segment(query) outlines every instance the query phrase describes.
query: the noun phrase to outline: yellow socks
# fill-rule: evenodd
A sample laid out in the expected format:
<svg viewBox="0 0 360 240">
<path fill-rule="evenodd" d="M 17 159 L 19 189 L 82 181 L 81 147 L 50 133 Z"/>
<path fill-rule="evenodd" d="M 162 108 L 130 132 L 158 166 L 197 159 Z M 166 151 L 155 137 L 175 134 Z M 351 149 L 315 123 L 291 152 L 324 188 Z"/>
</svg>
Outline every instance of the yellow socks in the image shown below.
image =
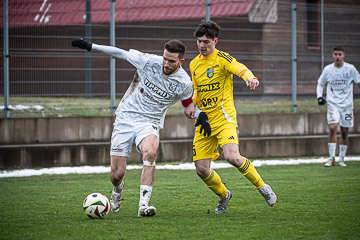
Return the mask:
<svg viewBox="0 0 360 240">
<path fill-rule="evenodd" d="M 227 194 L 227 190 L 225 186 L 221 181 L 220 177 L 219 176 L 214 170 L 210 169 L 210 175 L 203 179 L 204 182 L 210 190 L 211 189 L 217 196 L 218 194 L 219 198 L 225 198 Z"/>
<path fill-rule="evenodd" d="M 243 175 L 258 189 L 262 187 L 264 184 L 264 182 L 251 162 L 251 161 L 244 157 L 244 161 L 243 163 L 238 169 L 241 173 Z"/>
<path fill-rule="evenodd" d="M 264 182 L 251 162 L 251 161 L 244 157 L 244 161 L 242 165 L 238 169 L 241 173 L 243 175 L 258 189 L 264 186 Z M 219 198 L 225 198 L 228 190 L 222 182 L 220 176 L 212 169 L 210 169 L 210 174 L 206 178 L 202 179 L 208 188 L 212 190 L 215 194 L 219 196 Z"/>
</svg>

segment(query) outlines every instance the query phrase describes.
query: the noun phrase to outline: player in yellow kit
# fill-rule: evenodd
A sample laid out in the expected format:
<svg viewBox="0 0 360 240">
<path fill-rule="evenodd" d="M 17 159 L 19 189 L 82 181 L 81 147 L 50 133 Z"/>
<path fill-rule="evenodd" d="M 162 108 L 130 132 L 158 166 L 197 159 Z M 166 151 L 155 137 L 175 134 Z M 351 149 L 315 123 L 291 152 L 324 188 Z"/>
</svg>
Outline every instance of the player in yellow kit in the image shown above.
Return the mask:
<svg viewBox="0 0 360 240">
<path fill-rule="evenodd" d="M 225 187 L 219 176 L 210 166 L 211 162 L 220 156 L 217 150 L 218 144 L 222 149 L 226 160 L 240 171 L 259 191 L 271 208 L 276 203 L 277 198 L 270 186 L 263 181 L 250 160 L 240 155 L 239 150 L 239 146 L 236 113 L 233 96 L 233 73 L 246 81 L 247 86 L 251 89 L 255 89 L 259 84 L 258 80 L 249 69 L 227 53 L 217 50 L 215 47 L 218 41 L 218 36 L 220 28 L 215 22 L 209 21 L 207 22 L 203 21 L 199 25 L 194 33 L 200 54 L 193 59 L 190 64 L 190 70 L 194 88 L 193 102 L 185 110 L 186 116 L 190 118 L 197 118 L 195 135 L 193 145 L 193 160 L 195 164 L 197 174 L 204 182 L 219 198 L 215 213 L 225 213 L 228 203 L 233 194 Z"/>
</svg>

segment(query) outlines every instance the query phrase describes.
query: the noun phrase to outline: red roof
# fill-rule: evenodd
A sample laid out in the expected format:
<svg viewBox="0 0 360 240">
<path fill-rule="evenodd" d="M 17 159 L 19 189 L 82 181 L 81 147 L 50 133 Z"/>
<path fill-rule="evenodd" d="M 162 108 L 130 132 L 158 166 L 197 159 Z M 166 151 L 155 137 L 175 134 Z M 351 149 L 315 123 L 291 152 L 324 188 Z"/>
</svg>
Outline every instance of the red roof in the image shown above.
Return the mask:
<svg viewBox="0 0 360 240">
<path fill-rule="evenodd" d="M 43 26 L 52 25 L 62 25 L 85 24 L 85 20 L 86 0 L 9 0 L 8 8 L 9 22 L 9 27 Z M 179 0 L 175 1 L 167 0 L 115 0 L 115 21 L 118 23 L 123 23 L 153 21 L 181 20 L 188 19 L 201 19 L 205 18 L 205 0 Z M 235 16 L 239 16 L 246 15 L 251 9 L 256 0 L 211 0 L 210 17 Z M 91 0 L 92 13 L 91 17 L 92 23 L 108 23 L 110 18 L 110 0 Z M 3 18 L 3 4 L 0 10 L 0 17 Z"/>
</svg>

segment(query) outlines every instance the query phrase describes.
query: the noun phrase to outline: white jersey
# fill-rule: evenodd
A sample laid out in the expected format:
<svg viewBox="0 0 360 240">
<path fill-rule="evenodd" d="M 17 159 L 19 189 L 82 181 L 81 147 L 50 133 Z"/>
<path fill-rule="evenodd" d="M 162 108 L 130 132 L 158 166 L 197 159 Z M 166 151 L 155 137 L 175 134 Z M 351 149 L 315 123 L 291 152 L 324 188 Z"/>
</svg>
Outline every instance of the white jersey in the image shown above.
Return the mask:
<svg viewBox="0 0 360 240">
<path fill-rule="evenodd" d="M 325 84 L 327 84 L 327 91 L 326 89 L 327 97 L 327 102 L 340 108 L 353 108 L 353 84 L 360 84 L 360 77 L 359 73 L 353 65 L 345 62 L 342 67 L 335 67 L 334 63 L 327 65 L 324 69 L 320 77 L 319 76 L 316 92 L 317 90 L 317 98 L 322 97 Z"/>
<path fill-rule="evenodd" d="M 166 112 L 168 108 L 179 100 L 185 100 L 191 98 L 193 94 L 193 85 L 189 76 L 182 67 L 177 71 L 169 76 L 163 73 L 162 57 L 156 55 L 143 53 L 132 49 L 128 51 L 113 47 L 93 44 L 92 49 L 97 50 L 118 58 L 126 60 L 134 66 L 137 70 L 139 82 L 133 85 L 134 89 L 129 89 L 117 107 L 115 124 L 122 122 L 141 122 L 152 123 L 162 128 Z"/>
</svg>

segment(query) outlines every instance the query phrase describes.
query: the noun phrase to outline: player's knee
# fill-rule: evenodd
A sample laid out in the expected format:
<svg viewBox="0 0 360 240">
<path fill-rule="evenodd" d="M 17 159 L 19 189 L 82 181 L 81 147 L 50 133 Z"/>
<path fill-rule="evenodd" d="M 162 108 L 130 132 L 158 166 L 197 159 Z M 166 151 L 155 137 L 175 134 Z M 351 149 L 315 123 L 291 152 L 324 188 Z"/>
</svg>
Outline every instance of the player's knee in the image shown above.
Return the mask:
<svg viewBox="0 0 360 240">
<path fill-rule="evenodd" d="M 156 151 L 155 151 L 149 150 L 151 151 L 147 151 L 143 153 L 143 159 L 145 159 L 150 162 L 155 162 L 156 158 Z"/>
<path fill-rule="evenodd" d="M 196 171 L 197 175 L 201 178 L 207 178 L 205 177 L 209 176 L 210 172 L 210 169 L 206 167 L 202 166 L 196 166 Z"/>
<path fill-rule="evenodd" d="M 244 156 L 243 158 L 240 154 L 230 154 L 226 156 L 224 155 L 225 160 L 228 162 L 232 165 L 236 167 L 240 167 L 242 164 L 244 160 Z"/>
<path fill-rule="evenodd" d="M 111 169 L 110 177 L 111 181 L 111 182 L 116 183 L 120 183 L 122 180 L 125 174 L 125 169 L 122 169 L 118 168 L 116 169 Z"/>
<path fill-rule="evenodd" d="M 111 180 L 118 181 L 120 178 L 120 180 L 124 177 L 126 170 L 126 157 L 112 156 L 111 157 L 111 169 L 110 176 Z"/>
<path fill-rule="evenodd" d="M 334 124 L 331 124 L 329 127 L 330 133 L 332 134 L 337 132 L 337 130 L 338 126 Z"/>
</svg>

